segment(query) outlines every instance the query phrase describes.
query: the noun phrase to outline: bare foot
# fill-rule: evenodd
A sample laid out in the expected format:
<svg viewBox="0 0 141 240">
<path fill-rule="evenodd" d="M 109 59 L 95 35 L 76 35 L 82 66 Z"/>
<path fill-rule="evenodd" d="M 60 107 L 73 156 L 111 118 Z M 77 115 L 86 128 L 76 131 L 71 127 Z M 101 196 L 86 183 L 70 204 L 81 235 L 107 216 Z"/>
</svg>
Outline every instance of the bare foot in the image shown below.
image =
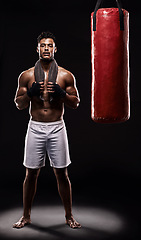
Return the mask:
<svg viewBox="0 0 141 240">
<path fill-rule="evenodd" d="M 72 217 L 68 219 L 66 219 L 66 224 L 70 226 L 68 227 L 70 227 L 74 229 L 75 228 L 81 228 L 81 225 Z"/>
<path fill-rule="evenodd" d="M 22 228 L 26 225 L 31 223 L 31 222 L 30 218 L 25 218 L 23 215 L 19 220 L 19 221 L 14 224 L 13 223 L 13 228 Z"/>
</svg>

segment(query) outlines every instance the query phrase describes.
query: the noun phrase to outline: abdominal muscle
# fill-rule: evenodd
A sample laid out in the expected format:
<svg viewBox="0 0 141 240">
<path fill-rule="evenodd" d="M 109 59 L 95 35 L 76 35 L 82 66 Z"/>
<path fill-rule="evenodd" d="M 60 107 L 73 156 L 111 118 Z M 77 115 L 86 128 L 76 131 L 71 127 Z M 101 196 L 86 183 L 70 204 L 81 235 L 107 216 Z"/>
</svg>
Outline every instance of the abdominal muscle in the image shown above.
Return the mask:
<svg viewBox="0 0 141 240">
<path fill-rule="evenodd" d="M 62 103 L 58 100 L 52 100 L 54 101 L 50 102 L 50 97 L 46 89 L 45 89 L 43 93 L 42 97 L 34 97 L 31 102 L 30 111 L 31 119 L 35 121 L 42 122 L 52 122 L 60 120 L 63 118 L 64 108 L 63 103 Z"/>
<path fill-rule="evenodd" d="M 59 105 L 57 104 L 53 105 L 48 102 L 50 101 L 45 101 L 38 99 L 37 101 L 37 98 L 35 102 L 34 99 L 31 103 L 30 111 L 31 119 L 35 121 L 42 122 L 52 122 L 60 120 L 63 118 L 64 108 L 63 109 L 63 104 Z"/>
</svg>

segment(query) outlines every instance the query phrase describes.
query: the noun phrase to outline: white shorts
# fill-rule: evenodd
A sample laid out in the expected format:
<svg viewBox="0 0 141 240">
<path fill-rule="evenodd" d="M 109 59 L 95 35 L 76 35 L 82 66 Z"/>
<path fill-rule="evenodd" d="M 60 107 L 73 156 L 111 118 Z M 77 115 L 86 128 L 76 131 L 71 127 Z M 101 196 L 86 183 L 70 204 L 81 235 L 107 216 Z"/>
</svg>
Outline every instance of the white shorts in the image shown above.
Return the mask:
<svg viewBox="0 0 141 240">
<path fill-rule="evenodd" d="M 24 160 L 23 165 L 28 168 L 36 169 L 45 166 L 46 152 L 47 152 L 50 162 L 50 166 L 57 168 L 62 168 L 66 167 L 71 163 L 69 153 L 69 149 L 68 145 L 67 134 L 65 124 L 63 120 L 58 121 L 54 122 L 39 122 L 31 120 L 29 122 L 26 136 L 25 141 Z"/>
</svg>

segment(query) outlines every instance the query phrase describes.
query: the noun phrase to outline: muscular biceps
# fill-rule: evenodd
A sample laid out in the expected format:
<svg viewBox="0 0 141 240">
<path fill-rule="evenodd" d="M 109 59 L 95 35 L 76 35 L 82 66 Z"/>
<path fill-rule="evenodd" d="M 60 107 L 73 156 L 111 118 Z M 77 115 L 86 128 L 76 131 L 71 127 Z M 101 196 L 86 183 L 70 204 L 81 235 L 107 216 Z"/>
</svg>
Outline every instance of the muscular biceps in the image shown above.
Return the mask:
<svg viewBox="0 0 141 240">
<path fill-rule="evenodd" d="M 21 110 L 28 107 L 29 105 L 30 99 L 27 95 L 27 85 L 28 81 L 25 73 L 23 73 L 19 76 L 18 83 L 18 87 L 16 93 L 15 98 L 14 100 L 16 105 L 19 110 Z"/>
<path fill-rule="evenodd" d="M 68 107 L 76 109 L 79 105 L 80 100 L 78 91 L 76 85 L 75 77 L 71 74 L 67 74 L 66 81 L 66 94 L 67 92 L 66 96 L 64 100 L 64 102 Z"/>
</svg>

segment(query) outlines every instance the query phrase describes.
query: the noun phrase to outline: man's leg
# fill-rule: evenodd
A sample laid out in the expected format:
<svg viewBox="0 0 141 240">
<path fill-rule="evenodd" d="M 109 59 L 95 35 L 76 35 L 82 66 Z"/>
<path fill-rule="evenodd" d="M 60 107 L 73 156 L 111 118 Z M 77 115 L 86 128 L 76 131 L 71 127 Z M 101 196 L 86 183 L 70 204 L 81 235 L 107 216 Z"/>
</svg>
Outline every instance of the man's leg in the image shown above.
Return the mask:
<svg viewBox="0 0 141 240">
<path fill-rule="evenodd" d="M 23 215 L 19 220 L 19 221 L 12 226 L 15 228 L 19 228 L 23 227 L 27 224 L 31 223 L 30 215 L 31 213 L 31 208 L 34 197 L 36 192 L 37 184 L 37 180 L 39 175 L 40 169 L 31 169 L 27 168 L 26 170 L 26 174 L 25 179 L 23 185 Z"/>
<path fill-rule="evenodd" d="M 66 223 L 72 228 L 79 228 L 82 226 L 73 218 L 72 211 L 72 197 L 71 184 L 69 179 L 68 174 L 67 168 L 53 168 L 55 175 L 57 180 L 58 190 L 64 206 L 65 210 Z"/>
</svg>

